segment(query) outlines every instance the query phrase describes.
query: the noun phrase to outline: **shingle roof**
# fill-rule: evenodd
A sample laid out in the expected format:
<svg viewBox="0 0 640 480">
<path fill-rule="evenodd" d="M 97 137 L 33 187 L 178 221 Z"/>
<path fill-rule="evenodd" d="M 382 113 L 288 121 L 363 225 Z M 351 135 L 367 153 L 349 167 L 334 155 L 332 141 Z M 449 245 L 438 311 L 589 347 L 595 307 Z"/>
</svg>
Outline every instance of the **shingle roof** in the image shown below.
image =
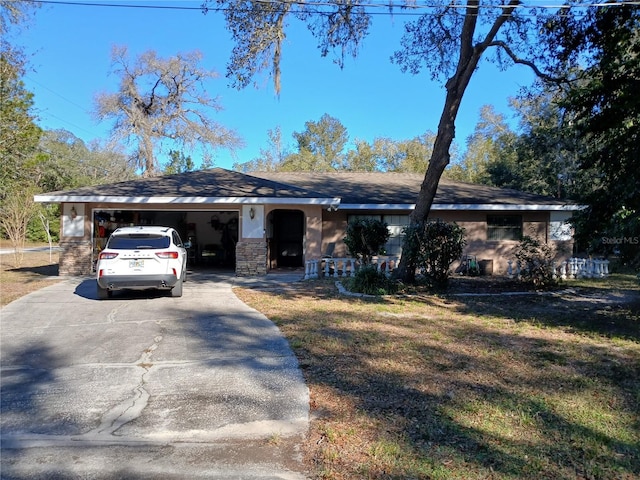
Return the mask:
<svg viewBox="0 0 640 480">
<path fill-rule="evenodd" d="M 341 198 L 341 205 L 372 204 L 415 204 L 425 175 L 412 173 L 354 172 L 333 172 L 329 173 L 291 172 L 264 173 L 260 172 L 251 174 L 266 179 L 277 179 L 281 182 L 302 188 L 322 192 L 328 196 Z M 513 205 L 562 205 L 563 201 L 550 197 L 532 194 L 515 190 L 458 182 L 441 178 L 434 203 L 440 205 L 467 205 L 490 204 Z"/>
<path fill-rule="evenodd" d="M 263 178 L 256 177 L 220 168 L 196 171 L 178 174 L 144 178 L 110 184 L 91 186 L 60 192 L 54 192 L 50 195 L 61 194 L 69 196 L 151 197 L 279 197 L 296 198 L 325 197 L 326 195 L 320 194 L 298 187 Z"/>
<path fill-rule="evenodd" d="M 37 201 L 48 202 L 112 201 L 122 203 L 137 203 L 159 201 L 163 199 L 178 203 L 191 203 L 205 201 L 210 203 L 236 201 L 273 202 L 335 204 L 339 202 L 341 206 L 372 205 L 404 205 L 408 207 L 415 204 L 423 178 L 422 174 L 369 172 L 364 173 L 346 172 L 319 173 L 315 172 L 257 172 L 249 175 L 220 168 L 178 174 L 146 178 L 104 185 L 85 187 L 35 196 Z M 470 205 L 553 206 L 561 206 L 564 202 L 553 198 L 506 189 L 450 181 L 441 179 L 434 202 L 434 208 L 441 208 Z"/>
</svg>

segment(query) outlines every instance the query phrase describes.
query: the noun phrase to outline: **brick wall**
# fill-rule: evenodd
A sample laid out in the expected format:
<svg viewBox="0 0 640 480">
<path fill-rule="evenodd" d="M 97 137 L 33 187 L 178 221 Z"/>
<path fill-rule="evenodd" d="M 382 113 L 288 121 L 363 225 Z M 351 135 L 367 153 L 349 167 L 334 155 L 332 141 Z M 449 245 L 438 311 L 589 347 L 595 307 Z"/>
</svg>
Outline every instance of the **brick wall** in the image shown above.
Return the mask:
<svg viewBox="0 0 640 480">
<path fill-rule="evenodd" d="M 83 240 L 61 240 L 59 244 L 60 248 L 59 265 L 59 276 L 66 276 L 88 275 L 92 273 L 91 256 L 91 252 L 92 248 L 91 241 Z"/>
<path fill-rule="evenodd" d="M 236 243 L 236 275 L 241 276 L 261 276 L 267 274 L 267 246 L 265 241 L 261 239 L 254 241 L 245 239 Z"/>
</svg>

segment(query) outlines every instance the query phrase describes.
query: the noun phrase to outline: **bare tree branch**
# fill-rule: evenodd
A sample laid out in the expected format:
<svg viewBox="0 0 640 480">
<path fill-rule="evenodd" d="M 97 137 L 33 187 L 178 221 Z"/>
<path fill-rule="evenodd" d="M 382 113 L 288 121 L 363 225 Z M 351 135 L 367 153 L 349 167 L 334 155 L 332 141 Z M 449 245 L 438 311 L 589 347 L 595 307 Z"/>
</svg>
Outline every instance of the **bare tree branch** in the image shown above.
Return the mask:
<svg viewBox="0 0 640 480">
<path fill-rule="evenodd" d="M 568 83 L 567 78 L 565 77 L 554 77 L 540 70 L 540 68 L 532 61 L 520 58 L 510 47 L 505 41 L 492 41 L 489 46 L 501 48 L 515 64 L 524 65 L 530 68 L 534 72 L 536 76 L 550 83 L 559 84 Z"/>
</svg>

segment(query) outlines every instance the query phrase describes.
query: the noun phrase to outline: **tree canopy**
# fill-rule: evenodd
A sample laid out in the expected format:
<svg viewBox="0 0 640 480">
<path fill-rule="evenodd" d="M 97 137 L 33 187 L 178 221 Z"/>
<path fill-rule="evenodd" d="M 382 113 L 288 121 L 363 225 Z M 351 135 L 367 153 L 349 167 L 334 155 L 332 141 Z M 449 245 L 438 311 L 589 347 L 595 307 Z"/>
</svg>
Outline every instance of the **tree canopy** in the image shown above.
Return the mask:
<svg viewBox="0 0 640 480">
<path fill-rule="evenodd" d="M 317 122 L 309 121 L 305 122 L 305 130 L 301 132 L 294 132 L 293 136 L 297 145 L 297 152 L 290 155 L 283 161 L 279 169 L 285 171 L 332 171 L 342 168 L 344 149 L 348 141 L 347 129 L 339 120 L 325 113 Z"/>
<path fill-rule="evenodd" d="M 640 88 L 640 9 L 632 6 L 608 6 L 587 11 L 581 16 L 565 16 L 550 21 L 547 42 L 556 52 L 563 52 L 568 81 L 559 87 L 539 83 L 526 90 L 511 103 L 520 119 L 520 133 L 485 132 L 481 137 L 482 145 L 491 142 L 494 154 L 478 163 L 485 174 L 479 182 L 569 199 L 588 206 L 575 217 L 578 247 L 591 253 L 609 253 L 615 248 L 625 261 L 639 263 L 640 253 L 634 243 L 640 229 L 640 154 L 640 101 L 637 94 Z M 448 174 L 472 176 L 473 149 L 468 149 L 466 161 Z"/>
<path fill-rule="evenodd" d="M 54 191 L 83 186 L 101 184 L 135 178 L 135 171 L 129 164 L 127 156 L 114 145 L 104 145 L 97 141 L 93 141 L 89 145 L 69 131 L 61 130 L 44 131 L 39 146 L 39 154 L 37 160 L 33 165 L 34 180 L 42 191 Z"/>
<path fill-rule="evenodd" d="M 635 244 L 625 243 L 624 238 L 638 238 L 640 229 L 640 100 L 640 8 L 631 5 L 611 6 L 589 11 L 584 19 L 559 19 L 560 26 L 550 34 L 559 45 L 588 53 L 592 61 L 585 67 L 577 69 L 576 80 L 569 89 L 562 105 L 572 117 L 575 134 L 584 148 L 580 153 L 580 170 L 596 172 L 589 187 L 581 192 L 581 198 L 589 207 L 580 217 L 580 222 L 589 228 L 582 228 L 582 232 L 589 232 L 592 239 L 600 240 L 600 247 L 607 236 L 622 239 L 622 248 L 640 267 L 640 251 Z M 576 56 L 575 63 L 579 66 L 585 65 L 582 56 Z"/>
<path fill-rule="evenodd" d="M 29 1 L 0 0 L 0 55 L 4 61 L 19 70 L 24 69 L 26 62 L 22 47 L 12 40 L 24 29 L 28 27 L 35 11 L 41 6 L 41 2 Z"/>
<path fill-rule="evenodd" d="M 0 198 L 4 198 L 12 189 L 19 189 L 31 180 L 31 175 L 27 166 L 37 152 L 37 148 L 41 133 L 41 129 L 35 123 L 36 119 L 33 109 L 33 94 L 26 89 L 21 79 L 22 71 L 21 66 L 10 62 L 8 58 L 0 56 L 0 118 L 0 158 L 2 158 L 2 167 L 0 177 Z"/>
<path fill-rule="evenodd" d="M 425 171 L 435 135 L 431 131 L 412 139 L 398 140 L 381 137 L 375 138 L 372 143 L 358 139 L 350 144 L 347 128 L 336 118 L 325 113 L 318 121 L 305 121 L 305 130 L 293 133 L 295 144 L 294 151 L 284 144 L 280 128 L 269 130 L 269 147 L 261 150 L 259 157 L 247 162 L 234 164 L 233 168 L 246 173 L 254 171 L 376 171 L 421 173 Z"/>
<path fill-rule="evenodd" d="M 467 146 L 466 151 L 460 162 L 451 164 L 445 175 L 449 178 L 470 183 L 493 184 L 489 170 L 493 164 L 499 161 L 505 152 L 503 145 L 509 137 L 515 135 L 510 128 L 502 114 L 497 113 L 492 105 L 484 105 L 481 109 L 479 119 L 473 132 L 467 139 Z"/>
</svg>

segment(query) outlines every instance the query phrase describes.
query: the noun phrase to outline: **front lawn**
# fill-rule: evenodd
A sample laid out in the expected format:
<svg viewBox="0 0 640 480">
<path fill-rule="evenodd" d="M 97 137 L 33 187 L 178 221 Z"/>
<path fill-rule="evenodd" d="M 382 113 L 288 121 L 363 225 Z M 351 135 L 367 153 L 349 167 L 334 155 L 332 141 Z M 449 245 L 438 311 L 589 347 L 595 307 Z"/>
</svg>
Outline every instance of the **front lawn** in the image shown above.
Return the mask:
<svg viewBox="0 0 640 480">
<path fill-rule="evenodd" d="M 25 251 L 22 262 L 17 263 L 13 253 L 0 254 L 0 307 L 5 305 L 31 292 L 52 284 L 57 281 L 62 280 L 58 276 L 58 252 L 39 251 L 37 252 Z M 6 240 L 0 243 L 0 248 L 12 248 Z M 31 244 L 27 246 L 46 246 L 41 244 Z"/>
<path fill-rule="evenodd" d="M 310 389 L 312 422 L 305 448 L 306 463 L 313 478 L 334 479 L 625 479 L 640 478 L 640 292 L 636 283 L 620 276 L 600 285 L 597 281 L 575 284 L 569 292 L 521 296 L 420 296 L 367 299 L 339 296 L 332 281 L 302 282 L 282 291 L 234 290 L 240 298 L 272 319 L 291 342 Z"/>
</svg>

